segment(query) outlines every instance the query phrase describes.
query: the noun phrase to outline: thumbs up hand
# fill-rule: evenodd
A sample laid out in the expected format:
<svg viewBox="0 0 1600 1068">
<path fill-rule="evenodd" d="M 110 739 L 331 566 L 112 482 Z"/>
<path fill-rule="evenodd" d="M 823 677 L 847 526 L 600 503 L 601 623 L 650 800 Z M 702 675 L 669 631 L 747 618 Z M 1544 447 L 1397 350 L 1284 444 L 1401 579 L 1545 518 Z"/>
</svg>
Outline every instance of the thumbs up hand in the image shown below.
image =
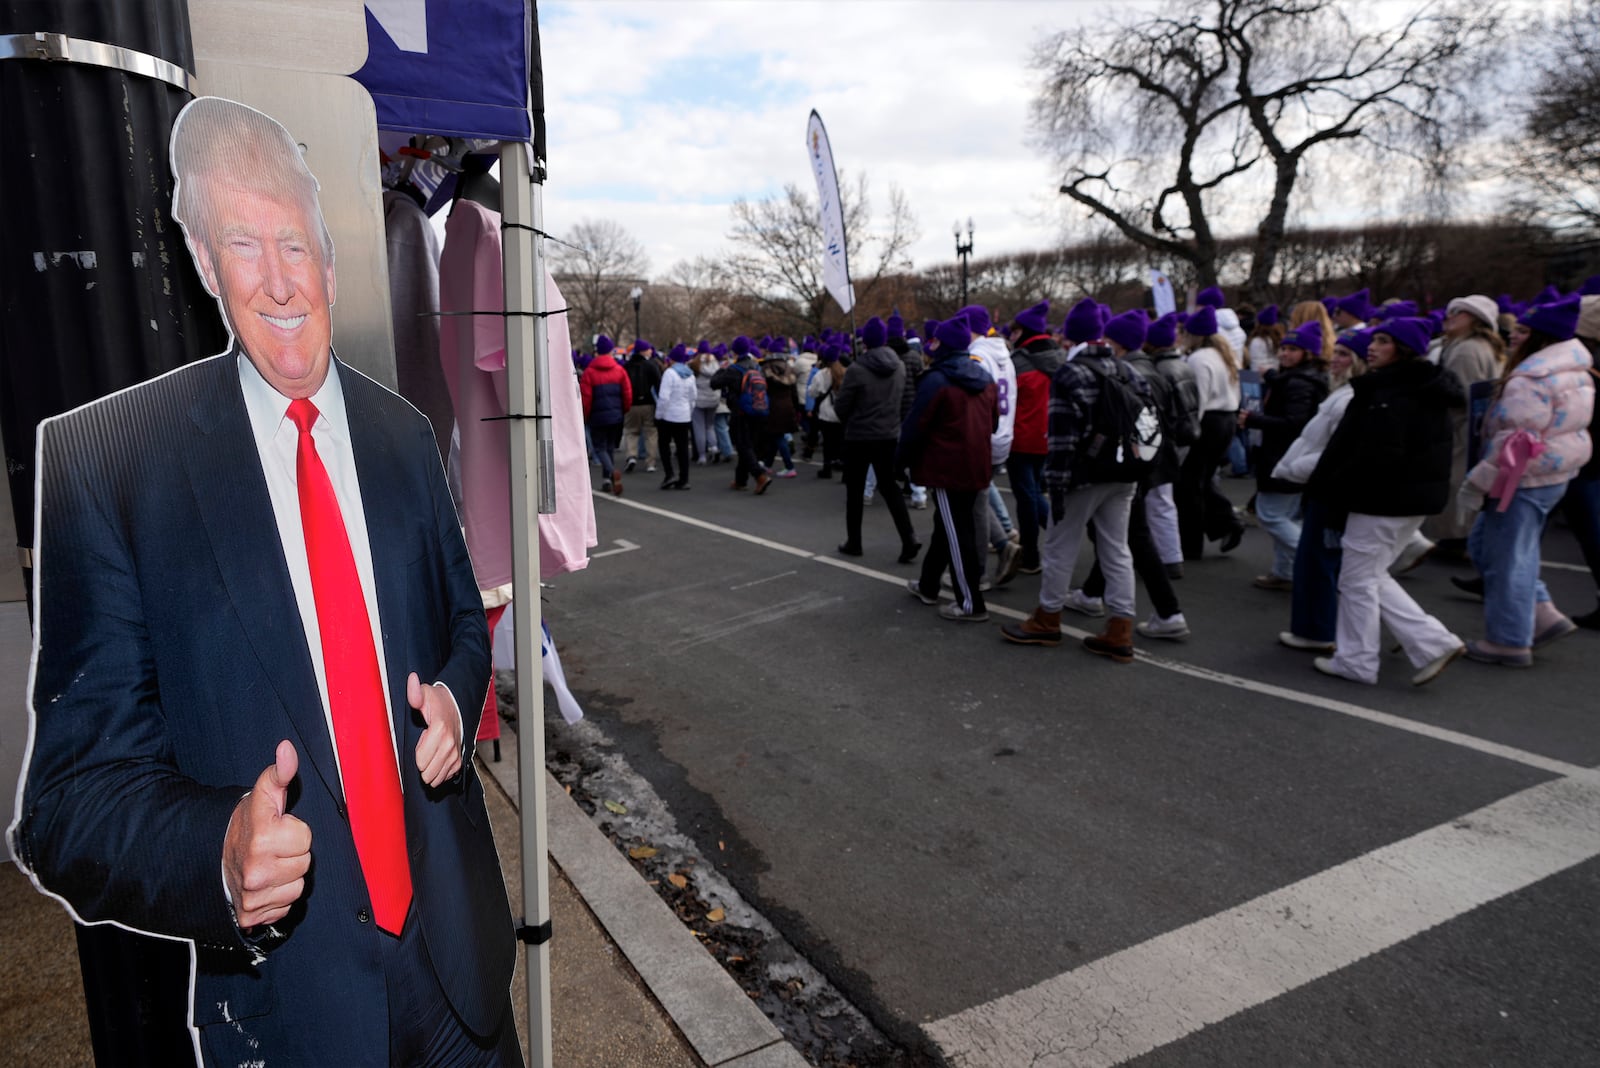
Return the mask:
<svg viewBox="0 0 1600 1068">
<path fill-rule="evenodd" d="M 310 866 L 311 831 L 303 821 L 286 812 L 288 787 L 298 773 L 298 755 L 291 741 L 282 740 L 277 747 L 274 763 L 263 769 L 250 793 L 237 804 L 228 827 L 223 845 L 223 871 L 239 928 L 247 929 L 280 920 L 304 891 L 304 878 Z"/>
</svg>

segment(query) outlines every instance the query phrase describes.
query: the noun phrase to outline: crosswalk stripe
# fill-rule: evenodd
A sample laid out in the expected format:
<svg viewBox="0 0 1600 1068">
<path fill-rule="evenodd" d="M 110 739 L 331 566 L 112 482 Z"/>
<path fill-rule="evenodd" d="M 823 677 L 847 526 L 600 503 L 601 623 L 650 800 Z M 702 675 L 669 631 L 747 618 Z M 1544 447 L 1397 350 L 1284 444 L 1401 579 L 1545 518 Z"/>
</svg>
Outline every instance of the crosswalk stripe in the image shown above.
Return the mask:
<svg viewBox="0 0 1600 1068">
<path fill-rule="evenodd" d="M 1242 904 L 1032 986 L 924 1025 L 951 1064 L 963 1068 L 1100 1068 L 1133 1059 L 1330 974 L 1483 905 L 1600 855 L 1600 783 L 1564 778 L 1541 784 Z"/>
</svg>

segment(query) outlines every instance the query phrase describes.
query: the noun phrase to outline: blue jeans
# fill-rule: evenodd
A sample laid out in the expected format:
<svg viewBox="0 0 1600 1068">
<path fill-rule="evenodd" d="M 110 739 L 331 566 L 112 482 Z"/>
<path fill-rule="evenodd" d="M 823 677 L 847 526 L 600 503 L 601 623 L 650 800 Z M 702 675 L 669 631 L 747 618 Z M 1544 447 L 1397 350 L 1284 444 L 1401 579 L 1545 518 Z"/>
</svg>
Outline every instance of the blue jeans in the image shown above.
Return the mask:
<svg viewBox="0 0 1600 1068">
<path fill-rule="evenodd" d="M 1001 494 L 997 486 L 992 481 L 988 490 L 988 500 L 990 509 L 999 521 L 1004 531 L 1008 534 L 1013 528 L 1012 518 L 1006 507 Z"/>
<path fill-rule="evenodd" d="M 1547 589 L 1539 575 L 1542 534 L 1548 516 L 1566 492 L 1566 482 L 1555 485 L 1517 490 L 1505 512 L 1498 511 L 1497 501 L 1490 500 L 1475 521 L 1467 542 L 1472 559 L 1484 579 L 1485 631 L 1488 642 L 1519 649 L 1532 646 L 1535 604 L 1551 600 Z"/>
<path fill-rule="evenodd" d="M 1230 469 L 1230 473 L 1235 476 L 1243 476 L 1249 473 L 1250 465 L 1245 443 L 1243 439 L 1244 435 L 1240 433 L 1235 435 L 1228 445 L 1226 456 Z"/>
<path fill-rule="evenodd" d="M 714 432 L 720 457 L 731 457 L 736 453 L 730 437 L 729 428 L 730 413 L 725 412 L 719 412 L 715 414 Z"/>
<path fill-rule="evenodd" d="M 1023 566 L 1033 567 L 1039 565 L 1039 530 L 1048 523 L 1049 513 L 1048 502 L 1042 491 L 1042 472 L 1045 459 L 1043 455 L 1013 453 L 1006 462 L 1015 501 L 1017 526 L 1019 531 Z"/>
<path fill-rule="evenodd" d="M 1336 640 L 1338 596 L 1337 586 L 1342 556 L 1340 532 L 1328 528 L 1329 514 L 1327 507 L 1311 497 L 1302 497 L 1301 531 L 1294 557 L 1290 631 L 1297 636 L 1315 641 L 1332 642 Z"/>
<path fill-rule="evenodd" d="M 1277 578 L 1289 579 L 1293 577 L 1296 551 L 1301 535 L 1300 507 L 1302 495 L 1259 491 L 1256 496 L 1256 513 L 1260 526 L 1272 537 L 1274 546 L 1274 560 L 1271 574 Z"/>
</svg>

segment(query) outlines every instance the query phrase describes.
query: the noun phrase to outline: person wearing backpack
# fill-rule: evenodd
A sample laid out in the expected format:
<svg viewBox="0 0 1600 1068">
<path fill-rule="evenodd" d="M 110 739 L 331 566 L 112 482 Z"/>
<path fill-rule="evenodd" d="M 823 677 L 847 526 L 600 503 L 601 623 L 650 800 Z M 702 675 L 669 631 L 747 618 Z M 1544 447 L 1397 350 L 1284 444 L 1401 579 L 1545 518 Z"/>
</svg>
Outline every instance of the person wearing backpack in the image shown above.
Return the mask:
<svg viewBox="0 0 1600 1068">
<path fill-rule="evenodd" d="M 1043 478 L 1050 495 L 1051 521 L 1041 542 L 1042 572 L 1039 603 L 1027 620 L 1002 627 L 1003 638 L 1018 644 L 1057 645 L 1061 641 L 1060 614 L 1070 595 L 1073 569 L 1086 528 L 1093 522 L 1106 585 L 1105 601 L 1111 614 L 1102 633 L 1084 638 L 1086 649 L 1120 663 L 1132 662 L 1135 602 L 1133 562 L 1128 543 L 1128 525 L 1137 482 L 1148 473 L 1161 444 L 1160 420 L 1148 381 L 1117 358 L 1102 338 L 1090 340 L 1054 376 L 1049 405 L 1048 450 Z"/>
<path fill-rule="evenodd" d="M 900 563 L 912 563 L 920 549 L 909 514 L 899 490 L 894 462 L 897 436 L 902 420 L 901 404 L 906 367 L 888 343 L 886 325 L 875 315 L 862 327 L 866 350 L 846 371 L 835 408 L 843 424 L 843 470 L 846 487 L 846 540 L 837 547 L 840 555 L 863 556 L 861 537 L 864 497 L 868 470 L 876 470 L 879 489 L 901 541 Z"/>
<path fill-rule="evenodd" d="M 755 446 L 764 432 L 768 403 L 765 379 L 752 353 L 753 344 L 747 336 L 740 335 L 730 345 L 736 360 L 715 374 L 711 381 L 712 387 L 721 391 L 730 413 L 729 426 L 730 439 L 737 457 L 735 476 L 730 488 L 734 490 L 746 490 L 750 477 L 754 475 L 757 495 L 764 493 L 772 481 L 771 475 L 758 459 Z"/>
<path fill-rule="evenodd" d="M 1039 552 L 1040 531 L 1049 520 L 1048 503 L 1042 488 L 1042 474 L 1047 451 L 1047 408 L 1052 377 L 1065 361 L 1065 354 L 1059 347 L 1048 325 L 1049 303 L 1048 299 L 1015 314 L 1010 333 L 1013 364 L 1016 374 L 1015 417 L 1007 468 L 1013 493 L 1021 550 L 1013 562 L 1017 574 L 1039 574 L 1041 567 Z M 1003 572 L 996 579 L 997 586 L 1013 577 Z M 1094 331 L 1100 330 L 1096 317 Z"/>
<path fill-rule="evenodd" d="M 657 434 L 655 424 L 655 410 L 657 394 L 661 380 L 661 369 L 651 357 L 653 349 L 648 341 L 639 339 L 623 367 L 629 379 L 633 403 L 626 417 L 623 434 L 623 454 L 626 458 L 624 470 L 632 473 L 639 458 L 646 460 L 646 473 L 655 473 L 657 458 Z"/>
<path fill-rule="evenodd" d="M 959 315 L 936 325 L 933 334 L 938 346 L 918 385 L 915 401 L 901 428 L 897 460 L 910 469 L 912 480 L 932 492 L 935 514 L 934 529 L 919 578 L 908 581 L 907 589 L 927 606 L 937 604 L 941 577 L 948 566 L 955 601 L 940 606 L 940 617 L 954 621 L 977 622 L 989 618 L 979 585 L 985 570 L 977 548 L 972 513 L 978 493 L 983 491 L 991 477 L 990 438 L 998 425 L 997 388 L 979 363 L 969 358 L 971 332 L 966 319 Z"/>
<path fill-rule="evenodd" d="M 1190 633 L 1170 576 L 1152 538 L 1147 519 L 1147 503 L 1150 490 L 1159 484 L 1169 486 L 1178 477 L 1179 461 L 1171 429 L 1183 416 L 1172 383 L 1159 371 L 1150 357 L 1142 351 L 1148 333 L 1149 320 L 1142 309 L 1135 309 L 1111 320 L 1105 327 L 1106 340 L 1116 357 L 1146 379 L 1161 422 L 1162 438 L 1156 457 L 1145 477 L 1137 485 L 1128 523 L 1128 542 L 1136 573 L 1152 599 L 1153 615 L 1135 628 L 1145 637 L 1180 640 Z M 1097 549 L 1095 562 L 1081 589 L 1069 593 L 1069 607 L 1092 610 L 1093 615 L 1104 614 L 1105 580 Z"/>
<path fill-rule="evenodd" d="M 613 357 L 614 343 L 608 336 L 600 335 L 595 342 L 595 356 L 580 378 L 580 391 L 585 419 L 590 432 L 595 454 L 601 466 L 603 480 L 613 494 L 622 495 L 622 473 L 615 468 L 614 451 L 621 441 L 625 417 L 633 402 L 630 379 Z"/>
<path fill-rule="evenodd" d="M 1268 373 L 1262 412 L 1240 411 L 1238 418 L 1239 430 L 1261 430 L 1262 440 L 1256 451 L 1256 513 L 1262 528 L 1268 532 L 1274 543 L 1274 562 L 1268 573 L 1254 578 L 1254 585 L 1265 590 L 1292 590 L 1296 552 L 1301 534 L 1301 485 L 1275 477 L 1274 469 L 1314 415 L 1329 391 L 1322 355 L 1323 334 L 1318 324 L 1305 324 L 1284 338 L 1279 349 L 1279 368 Z"/>
<path fill-rule="evenodd" d="M 1183 324 L 1189 351 L 1188 363 L 1200 388 L 1201 433 L 1185 458 L 1175 493 L 1184 559 L 1200 560 L 1205 540 L 1221 541 L 1221 552 L 1230 553 L 1241 542 L 1245 529 L 1228 498 L 1216 487 L 1216 474 L 1237 431 L 1237 414 L 1241 406 L 1241 392 L 1236 357 L 1227 339 L 1220 334 L 1216 315 L 1211 307 L 1203 305 Z"/>
<path fill-rule="evenodd" d="M 1171 423 L 1167 429 L 1181 467 L 1189 449 L 1200 437 L 1201 415 L 1199 386 L 1193 369 L 1188 365 L 1185 354 L 1177 345 L 1178 321 L 1176 313 L 1166 313 L 1151 324 L 1146 336 L 1146 351 L 1155 368 L 1172 387 Z M 1146 495 L 1146 516 L 1152 538 L 1170 579 L 1183 578 L 1183 556 L 1174 481 L 1153 486 Z"/>
<path fill-rule="evenodd" d="M 816 476 L 825 479 L 831 478 L 834 467 L 843 468 L 841 452 L 843 425 L 836 410 L 835 401 L 843 384 L 845 369 L 840 362 L 844 350 L 837 344 L 825 345 L 819 356 L 817 373 L 813 376 L 807 388 L 808 397 L 814 402 L 813 415 L 818 424 L 822 441 L 823 463 Z"/>
</svg>

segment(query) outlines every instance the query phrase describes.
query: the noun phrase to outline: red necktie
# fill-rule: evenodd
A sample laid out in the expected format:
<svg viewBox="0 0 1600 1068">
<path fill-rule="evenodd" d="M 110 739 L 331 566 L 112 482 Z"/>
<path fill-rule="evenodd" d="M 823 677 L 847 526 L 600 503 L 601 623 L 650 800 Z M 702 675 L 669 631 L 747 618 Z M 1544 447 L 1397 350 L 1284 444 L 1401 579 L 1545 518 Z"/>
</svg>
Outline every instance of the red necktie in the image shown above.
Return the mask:
<svg viewBox="0 0 1600 1068">
<path fill-rule="evenodd" d="M 399 935 L 412 897 L 400 785 L 371 626 L 348 535 L 334 490 L 310 432 L 319 412 L 307 398 L 292 400 L 287 413 L 299 430 L 296 470 L 299 502 L 324 661 L 328 698 L 352 833 L 378 927 Z"/>
</svg>

